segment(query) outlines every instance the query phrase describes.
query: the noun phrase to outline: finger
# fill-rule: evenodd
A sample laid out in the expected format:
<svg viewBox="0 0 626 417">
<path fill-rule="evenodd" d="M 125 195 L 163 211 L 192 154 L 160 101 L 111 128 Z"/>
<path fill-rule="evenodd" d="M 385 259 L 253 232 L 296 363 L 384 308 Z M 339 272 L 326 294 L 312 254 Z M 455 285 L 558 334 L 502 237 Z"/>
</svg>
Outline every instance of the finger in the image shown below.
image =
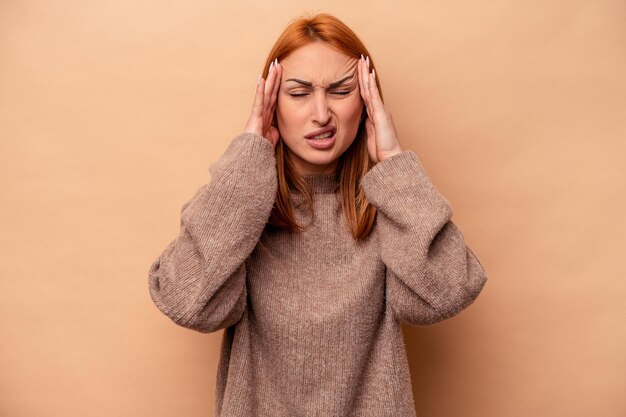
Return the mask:
<svg viewBox="0 0 626 417">
<path fill-rule="evenodd" d="M 276 64 L 276 77 L 271 96 L 270 107 L 271 113 L 273 113 L 277 99 L 277 95 L 280 87 L 281 78 L 282 74 L 282 67 L 280 64 Z"/>
<path fill-rule="evenodd" d="M 268 107 L 270 99 L 273 69 L 273 61 L 269 67 L 266 79 L 261 93 L 263 98 L 261 109 L 259 116 L 261 119 L 263 132 L 264 136 L 267 132 L 267 129 L 270 123 L 268 121 Z"/>
<path fill-rule="evenodd" d="M 270 126 L 273 118 L 273 105 L 275 101 L 273 98 L 275 88 L 277 84 L 276 81 L 278 72 L 277 67 L 276 60 L 272 62 L 270 73 L 268 76 L 268 82 L 266 86 L 265 90 L 264 113 L 264 123 L 266 126 Z"/>
<path fill-rule="evenodd" d="M 273 89 L 271 97 L 270 107 L 269 109 L 268 116 L 270 124 L 274 123 L 273 122 L 275 111 L 277 105 L 278 95 L 279 93 L 283 70 L 282 66 L 278 62 L 276 65 L 277 70 L 276 71 L 276 78 Z"/>
<path fill-rule="evenodd" d="M 359 92 L 359 94 L 363 102 L 363 107 L 365 108 L 365 112 L 368 113 L 367 107 L 365 102 L 363 81 L 362 80 L 362 61 L 359 57 L 359 59 L 357 63 L 357 77 Z"/>
<path fill-rule="evenodd" d="M 361 93 L 366 109 L 368 116 L 372 116 L 369 100 L 368 88 L 367 83 L 367 75 L 366 77 L 367 72 L 365 60 L 361 59 L 359 63 L 359 85 Z"/>
<path fill-rule="evenodd" d="M 374 108 L 372 105 L 372 95 L 370 91 L 371 84 L 372 82 L 370 76 L 370 72 L 369 67 L 370 69 L 369 56 L 363 62 L 363 75 L 365 79 L 364 85 L 365 87 L 365 97 L 366 97 L 369 114 L 373 121 L 374 112 Z"/>
<path fill-rule="evenodd" d="M 358 62 L 357 67 L 360 94 L 363 100 L 365 101 L 365 83 L 363 65 L 362 54 L 361 57 Z"/>
<path fill-rule="evenodd" d="M 264 111 L 268 111 L 273 87 L 276 73 L 274 65 L 273 61 L 268 72 L 267 81 L 264 91 Z"/>
<path fill-rule="evenodd" d="M 369 93 L 370 101 L 373 107 L 377 109 L 382 108 L 383 104 L 376 82 L 375 73 L 375 69 L 371 74 L 368 75 L 370 80 L 369 85 Z"/>
<path fill-rule="evenodd" d="M 262 116 L 263 106 L 263 94 L 265 81 L 263 77 L 260 77 L 258 81 L 253 104 L 252 112 L 255 117 Z"/>
<path fill-rule="evenodd" d="M 368 77 L 368 72 L 367 65 L 365 60 L 363 60 L 361 69 L 362 83 L 364 92 L 363 93 L 365 102 L 366 101 L 366 106 L 370 107 L 370 103 L 369 102 L 370 98 L 369 94 Z"/>
</svg>

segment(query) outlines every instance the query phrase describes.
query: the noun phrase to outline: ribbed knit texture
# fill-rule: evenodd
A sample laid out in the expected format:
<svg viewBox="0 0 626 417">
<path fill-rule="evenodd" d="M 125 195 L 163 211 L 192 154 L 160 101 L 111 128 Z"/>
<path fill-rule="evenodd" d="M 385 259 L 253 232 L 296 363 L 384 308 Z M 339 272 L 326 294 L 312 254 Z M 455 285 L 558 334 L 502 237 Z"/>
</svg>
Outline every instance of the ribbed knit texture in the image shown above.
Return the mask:
<svg viewBox="0 0 626 417">
<path fill-rule="evenodd" d="M 181 209 L 180 233 L 151 265 L 149 272 L 149 293 L 156 306 L 177 324 L 203 333 L 224 329 L 217 375 L 215 417 L 289 416 L 329 416 L 415 417 L 410 375 L 400 322 L 427 326 L 454 316 L 474 301 L 488 280 L 480 261 L 465 243 L 462 233 L 452 221 L 451 205 L 435 188 L 415 153 L 407 149 L 376 164 L 360 181 L 368 199 L 378 210 L 375 227 L 367 239 L 355 242 L 345 224 L 339 201 L 338 180 L 332 173 L 304 176 L 314 194 L 314 215 L 312 224 L 303 232 L 294 234 L 265 228 L 277 193 L 276 161 L 272 144 L 261 136 L 244 132 L 234 138 L 222 156 L 208 168 L 212 178 Z M 312 218 L 300 203 L 301 195 L 292 194 L 298 222 L 305 224 Z"/>
</svg>

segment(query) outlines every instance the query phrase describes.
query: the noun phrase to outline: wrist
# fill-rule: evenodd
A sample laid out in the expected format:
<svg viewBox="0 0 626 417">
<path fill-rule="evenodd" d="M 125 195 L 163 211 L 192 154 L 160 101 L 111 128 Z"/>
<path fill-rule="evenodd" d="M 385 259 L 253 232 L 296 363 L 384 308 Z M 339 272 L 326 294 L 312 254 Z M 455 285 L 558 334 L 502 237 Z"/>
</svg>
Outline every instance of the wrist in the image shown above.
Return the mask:
<svg viewBox="0 0 626 417">
<path fill-rule="evenodd" d="M 380 161 L 382 161 L 394 155 L 401 153 L 403 150 L 399 147 L 398 147 L 393 150 L 380 155 L 379 160 Z"/>
</svg>

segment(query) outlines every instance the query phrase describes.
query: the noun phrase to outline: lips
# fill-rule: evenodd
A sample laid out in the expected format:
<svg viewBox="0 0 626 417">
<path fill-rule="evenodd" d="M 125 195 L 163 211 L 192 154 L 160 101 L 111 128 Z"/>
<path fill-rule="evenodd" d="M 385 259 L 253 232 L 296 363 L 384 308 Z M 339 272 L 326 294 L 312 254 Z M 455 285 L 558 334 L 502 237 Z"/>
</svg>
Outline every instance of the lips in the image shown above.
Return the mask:
<svg viewBox="0 0 626 417">
<path fill-rule="evenodd" d="M 316 130 L 312 132 L 311 132 L 305 136 L 308 140 L 316 136 L 318 136 L 328 132 L 332 132 L 333 135 L 336 131 L 336 128 L 333 126 L 327 126 L 327 127 Z"/>
</svg>

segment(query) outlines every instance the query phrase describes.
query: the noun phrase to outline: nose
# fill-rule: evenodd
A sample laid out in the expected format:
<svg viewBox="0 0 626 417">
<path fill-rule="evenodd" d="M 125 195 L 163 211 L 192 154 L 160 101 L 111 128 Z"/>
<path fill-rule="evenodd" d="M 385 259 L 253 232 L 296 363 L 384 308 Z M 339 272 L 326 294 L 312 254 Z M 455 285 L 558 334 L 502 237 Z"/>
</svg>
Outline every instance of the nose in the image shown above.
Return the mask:
<svg viewBox="0 0 626 417">
<path fill-rule="evenodd" d="M 313 121 L 320 125 L 326 125 L 329 121 L 331 117 L 330 106 L 328 102 L 328 98 L 325 92 L 316 91 L 313 95 L 313 108 L 312 113 Z"/>
</svg>

